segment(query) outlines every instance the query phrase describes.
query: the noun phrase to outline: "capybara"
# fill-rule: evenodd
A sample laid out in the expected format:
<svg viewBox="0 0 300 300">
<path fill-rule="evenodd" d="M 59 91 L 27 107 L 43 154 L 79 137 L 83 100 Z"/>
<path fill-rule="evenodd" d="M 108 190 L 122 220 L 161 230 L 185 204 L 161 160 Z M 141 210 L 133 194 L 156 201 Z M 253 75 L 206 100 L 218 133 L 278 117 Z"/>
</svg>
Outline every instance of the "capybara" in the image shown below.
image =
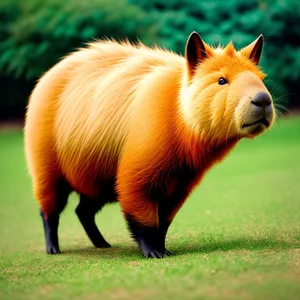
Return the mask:
<svg viewBox="0 0 300 300">
<path fill-rule="evenodd" d="M 223 159 L 239 140 L 245 137 L 254 137 L 263 132 L 273 124 L 275 116 L 272 98 L 263 81 L 265 75 L 258 67 L 263 45 L 263 36 L 238 52 L 231 42 L 224 48 L 218 47 L 214 48 L 205 43 L 195 31 L 188 38 L 184 57 L 160 48 L 149 48 L 140 43 L 136 45 L 126 42 L 120 43 L 110 40 L 94 42 L 64 58 L 40 78 L 30 98 L 25 125 L 25 144 L 28 167 L 32 178 L 34 195 L 39 204 L 45 232 L 47 253 L 59 254 L 58 231 L 59 217 L 67 202 L 69 194 L 74 190 L 81 196 L 76 212 L 88 236 L 96 247 L 110 247 L 95 224 L 95 215 L 106 203 L 119 202 L 132 235 L 146 258 L 161 258 L 171 253 L 164 247 L 167 231 L 176 214 L 192 190 L 211 167 Z"/>
</svg>

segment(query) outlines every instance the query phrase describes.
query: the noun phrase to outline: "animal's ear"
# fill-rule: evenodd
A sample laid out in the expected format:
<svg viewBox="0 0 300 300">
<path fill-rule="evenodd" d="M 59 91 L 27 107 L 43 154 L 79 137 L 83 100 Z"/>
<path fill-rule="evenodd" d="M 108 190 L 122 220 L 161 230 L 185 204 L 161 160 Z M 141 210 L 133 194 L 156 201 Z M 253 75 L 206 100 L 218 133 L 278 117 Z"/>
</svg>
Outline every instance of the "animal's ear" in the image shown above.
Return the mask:
<svg viewBox="0 0 300 300">
<path fill-rule="evenodd" d="M 258 65 L 261 57 L 263 46 L 263 35 L 261 34 L 256 40 L 249 45 L 244 48 L 240 51 L 242 55 L 243 55 L 248 58 L 254 63 L 257 65 Z"/>
<path fill-rule="evenodd" d="M 208 56 L 205 45 L 198 33 L 194 31 L 195 32 L 192 32 L 188 39 L 187 44 L 186 42 L 185 57 L 187 62 L 188 72 L 189 77 L 191 77 L 194 75 L 197 65 L 202 61 Z"/>
</svg>

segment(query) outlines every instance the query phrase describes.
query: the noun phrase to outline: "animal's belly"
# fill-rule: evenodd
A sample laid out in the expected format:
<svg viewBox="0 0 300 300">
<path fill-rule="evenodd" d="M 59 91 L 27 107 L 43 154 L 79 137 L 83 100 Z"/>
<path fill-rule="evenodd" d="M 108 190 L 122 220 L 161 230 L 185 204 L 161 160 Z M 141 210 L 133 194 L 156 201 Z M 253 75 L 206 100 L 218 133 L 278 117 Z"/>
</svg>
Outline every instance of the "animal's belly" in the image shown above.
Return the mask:
<svg viewBox="0 0 300 300">
<path fill-rule="evenodd" d="M 111 202 L 115 197 L 115 181 L 117 169 L 117 161 L 116 157 L 111 156 L 104 159 L 100 156 L 96 158 L 91 156 L 89 159 L 83 159 L 78 161 L 74 161 L 70 160 L 70 162 L 62 164 L 63 173 L 66 179 L 74 190 L 79 193 L 94 198 L 104 197 L 109 198 L 107 202 Z"/>
</svg>

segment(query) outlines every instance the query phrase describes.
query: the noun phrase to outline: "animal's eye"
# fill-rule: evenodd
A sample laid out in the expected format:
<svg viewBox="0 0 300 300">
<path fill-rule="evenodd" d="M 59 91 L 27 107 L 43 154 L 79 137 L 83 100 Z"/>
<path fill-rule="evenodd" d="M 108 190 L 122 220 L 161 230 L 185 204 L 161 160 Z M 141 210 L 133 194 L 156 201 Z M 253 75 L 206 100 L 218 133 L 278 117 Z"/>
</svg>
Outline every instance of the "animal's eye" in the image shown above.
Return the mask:
<svg viewBox="0 0 300 300">
<path fill-rule="evenodd" d="M 218 84 L 221 85 L 227 84 L 229 82 L 225 79 L 226 78 L 220 77 L 218 81 Z"/>
</svg>

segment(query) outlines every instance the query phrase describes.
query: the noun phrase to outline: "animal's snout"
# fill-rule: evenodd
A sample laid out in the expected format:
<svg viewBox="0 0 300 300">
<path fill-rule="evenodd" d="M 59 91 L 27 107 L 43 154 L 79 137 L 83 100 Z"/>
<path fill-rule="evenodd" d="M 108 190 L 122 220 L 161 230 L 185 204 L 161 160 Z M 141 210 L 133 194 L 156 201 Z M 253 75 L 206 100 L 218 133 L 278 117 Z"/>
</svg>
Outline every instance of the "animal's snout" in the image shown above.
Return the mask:
<svg viewBox="0 0 300 300">
<path fill-rule="evenodd" d="M 268 93 L 264 92 L 260 92 L 255 95 L 256 96 L 252 99 L 251 103 L 255 106 L 259 107 L 264 108 L 270 105 L 271 105 L 271 98 Z"/>
<path fill-rule="evenodd" d="M 249 72 L 243 72 L 234 80 L 237 85 L 237 89 L 241 88 L 240 90 L 242 95 L 241 100 L 238 104 L 236 109 L 235 116 L 237 121 L 238 131 L 241 136 L 246 137 L 253 137 L 263 132 L 273 124 L 275 113 L 273 102 L 272 98 L 267 89 L 260 78 Z"/>
<path fill-rule="evenodd" d="M 272 99 L 270 95 L 266 92 L 258 92 L 251 100 L 250 106 L 250 110 L 248 111 L 248 115 L 245 116 L 245 120 L 242 124 L 242 129 L 246 129 L 248 133 L 257 134 L 263 131 L 263 129 L 268 128 L 272 122 L 273 116 L 273 110 Z"/>
<path fill-rule="evenodd" d="M 251 101 L 252 106 L 252 110 L 255 116 L 256 115 L 257 117 L 261 116 L 265 116 L 267 117 L 273 113 L 272 102 L 271 98 L 269 94 L 265 92 L 258 92 Z"/>
</svg>

